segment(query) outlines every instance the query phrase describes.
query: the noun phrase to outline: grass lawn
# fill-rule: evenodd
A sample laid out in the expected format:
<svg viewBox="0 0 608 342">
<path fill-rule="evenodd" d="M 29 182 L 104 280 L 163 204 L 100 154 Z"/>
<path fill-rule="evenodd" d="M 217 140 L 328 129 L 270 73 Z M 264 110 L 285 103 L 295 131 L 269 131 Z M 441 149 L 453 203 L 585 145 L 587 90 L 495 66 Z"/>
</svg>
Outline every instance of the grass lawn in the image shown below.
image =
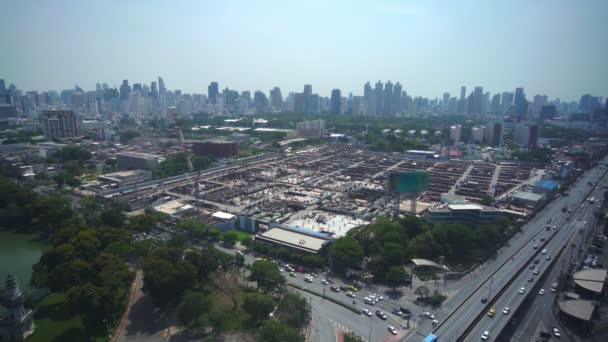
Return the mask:
<svg viewBox="0 0 608 342">
<path fill-rule="evenodd" d="M 52 293 L 41 301 L 38 306 L 34 317 L 34 321 L 36 328 L 33 334 L 27 338 L 26 342 L 40 342 L 81 341 L 92 341 L 97 342 L 108 341 L 105 335 L 105 331 L 97 331 L 91 332 L 87 331 L 83 324 L 82 315 L 75 315 L 69 312 L 65 302 L 65 295 L 61 293 Z"/>
<path fill-rule="evenodd" d="M 252 233 L 251 233 L 244 231 L 236 229 L 235 230 L 232 230 L 237 233 L 237 241 L 241 241 L 245 240 L 251 236 L 252 236 Z"/>
</svg>

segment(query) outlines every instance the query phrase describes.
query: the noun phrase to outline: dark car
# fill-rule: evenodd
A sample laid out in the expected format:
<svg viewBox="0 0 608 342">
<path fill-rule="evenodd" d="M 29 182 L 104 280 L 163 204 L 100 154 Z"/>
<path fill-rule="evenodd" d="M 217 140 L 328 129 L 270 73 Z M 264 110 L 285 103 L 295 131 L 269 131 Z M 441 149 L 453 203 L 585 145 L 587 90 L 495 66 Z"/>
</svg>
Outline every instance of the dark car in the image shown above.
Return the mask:
<svg viewBox="0 0 608 342">
<path fill-rule="evenodd" d="M 400 309 L 401 312 L 405 314 L 411 314 L 411 312 L 408 308 L 401 306 Z"/>
<path fill-rule="evenodd" d="M 349 288 L 346 286 L 340 286 L 339 289 L 343 291 L 349 291 Z"/>
<path fill-rule="evenodd" d="M 485 304 L 486 302 L 487 304 L 487 298 L 485 297 L 484 296 L 481 300 L 481 302 Z"/>
<path fill-rule="evenodd" d="M 377 316 L 383 320 L 386 320 L 387 319 L 387 315 L 381 311 L 379 310 L 376 311 L 376 316 Z"/>
<path fill-rule="evenodd" d="M 335 283 L 334 282 L 334 280 L 333 279 L 328 277 L 327 279 L 326 277 L 327 282 L 329 282 L 331 284 Z"/>
</svg>

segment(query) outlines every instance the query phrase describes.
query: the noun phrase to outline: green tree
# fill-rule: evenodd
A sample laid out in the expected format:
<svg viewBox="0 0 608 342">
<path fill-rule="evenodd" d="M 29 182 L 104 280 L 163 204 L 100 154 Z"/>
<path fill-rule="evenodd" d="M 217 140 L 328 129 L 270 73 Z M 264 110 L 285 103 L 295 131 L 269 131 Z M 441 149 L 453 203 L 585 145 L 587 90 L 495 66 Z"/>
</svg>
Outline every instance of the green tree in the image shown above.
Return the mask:
<svg viewBox="0 0 608 342">
<path fill-rule="evenodd" d="M 329 255 L 332 269 L 339 274 L 345 274 L 347 268 L 356 266 L 362 261 L 363 253 L 363 249 L 359 243 L 353 238 L 349 236 L 345 236 L 336 240 L 331 247 Z"/>
<path fill-rule="evenodd" d="M 160 255 L 156 253 L 145 258 L 143 263 L 144 279 L 144 283 L 143 290 L 153 298 L 160 307 L 167 307 L 169 304 L 179 302 L 186 291 L 193 288 L 196 283 L 197 272 L 193 265 L 189 262 L 180 260 L 179 261 L 163 259 Z"/>
<path fill-rule="evenodd" d="M 238 233 L 232 230 L 224 233 L 222 237 L 224 242 L 228 245 L 232 245 L 231 246 L 235 244 L 238 238 Z"/>
<path fill-rule="evenodd" d="M 258 330 L 256 338 L 256 342 L 283 342 L 287 341 L 294 342 L 304 342 L 304 337 L 299 330 L 295 329 L 284 323 L 277 321 L 273 320 L 269 320 Z"/>
<path fill-rule="evenodd" d="M 272 291 L 280 291 L 280 287 L 285 284 L 286 281 L 284 277 L 280 272 L 276 264 L 269 261 L 263 260 L 258 260 L 253 263 L 251 267 L 250 272 L 249 280 L 256 282 L 259 289 L 260 289 L 265 293 Z"/>
<path fill-rule="evenodd" d="M 276 304 L 272 297 L 259 293 L 249 293 L 244 296 L 243 308 L 252 318 L 256 323 L 262 322 L 263 320 L 267 319 L 270 312 L 272 312 Z"/>
<path fill-rule="evenodd" d="M 420 286 L 416 288 L 414 292 L 420 299 L 425 300 L 430 294 L 430 290 L 426 287 L 424 286 Z"/>
<path fill-rule="evenodd" d="M 286 323 L 295 328 L 301 328 L 309 318 L 310 314 L 310 308 L 306 299 L 298 293 L 287 293 L 281 300 L 275 313 L 275 318 L 276 318 Z"/>
<path fill-rule="evenodd" d="M 188 292 L 177 308 L 177 316 L 181 323 L 186 325 L 191 328 L 195 327 L 199 327 L 204 324 L 203 315 L 209 312 L 211 307 L 211 300 L 201 292 Z"/>
<path fill-rule="evenodd" d="M 406 273 L 403 267 L 401 266 L 394 266 L 390 267 L 386 276 L 386 279 L 388 283 L 393 289 L 393 291 L 395 291 L 397 287 L 403 284 L 405 280 Z"/>
</svg>

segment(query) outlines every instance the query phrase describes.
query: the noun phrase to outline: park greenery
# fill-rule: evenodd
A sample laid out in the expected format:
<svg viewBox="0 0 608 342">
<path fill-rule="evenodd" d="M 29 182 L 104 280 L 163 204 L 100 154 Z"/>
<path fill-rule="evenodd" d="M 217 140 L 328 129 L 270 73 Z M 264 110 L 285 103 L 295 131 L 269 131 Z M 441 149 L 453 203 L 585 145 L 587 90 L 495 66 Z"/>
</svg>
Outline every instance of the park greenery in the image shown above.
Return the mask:
<svg viewBox="0 0 608 342">
<path fill-rule="evenodd" d="M 168 156 L 165 160 L 160 163 L 159 168 L 153 171 L 154 178 L 163 178 L 182 174 L 188 171 L 187 157 L 184 152 L 180 152 Z M 203 170 L 209 168 L 215 160 L 213 158 L 205 156 L 191 156 L 191 160 L 194 170 Z"/>
<path fill-rule="evenodd" d="M 550 163 L 552 159 L 554 152 L 549 148 L 545 147 L 543 148 L 533 149 L 526 151 L 515 151 L 511 153 L 512 157 L 517 159 L 521 161 L 533 162 L 546 163 Z"/>
<path fill-rule="evenodd" d="M 39 288 L 47 288 L 52 294 L 56 294 L 58 310 L 62 310 L 78 318 L 85 336 L 104 336 L 106 329 L 113 325 L 123 312 L 134 275 L 121 257 L 108 251 L 107 247 L 119 242 L 131 242 L 132 234 L 123 226 L 109 226 L 100 222 L 94 225 L 88 224 L 78 212 L 72 209 L 71 203 L 60 195 L 44 196 L 4 178 L 0 178 L 0 221 L 3 229 L 8 229 L 19 232 L 36 234 L 47 241 L 51 246 L 33 267 L 32 285 Z"/>
<path fill-rule="evenodd" d="M 485 224 L 474 227 L 461 224 L 452 224 L 438 223 L 414 217 L 409 216 L 393 221 L 381 219 L 374 223 L 352 229 L 347 235 L 336 240 L 329 249 L 329 260 L 331 269 L 340 274 L 345 274 L 349 270 L 365 270 L 374 275 L 374 281 L 387 284 L 394 288 L 403 283 L 407 276 L 402 266 L 408 263 L 411 258 L 421 258 L 437 260 L 441 257 L 445 257 L 446 262 L 453 265 L 466 264 L 482 260 L 492 254 L 507 238 L 510 221 L 506 218 L 500 218 L 495 224 Z"/>
</svg>

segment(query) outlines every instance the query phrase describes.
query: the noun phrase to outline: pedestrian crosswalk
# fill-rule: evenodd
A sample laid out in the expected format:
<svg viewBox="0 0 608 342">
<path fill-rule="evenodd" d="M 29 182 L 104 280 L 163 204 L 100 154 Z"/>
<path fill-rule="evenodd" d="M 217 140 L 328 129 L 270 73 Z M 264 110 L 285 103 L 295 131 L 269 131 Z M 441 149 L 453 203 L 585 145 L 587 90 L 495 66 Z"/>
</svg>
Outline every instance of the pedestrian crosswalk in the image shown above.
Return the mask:
<svg viewBox="0 0 608 342">
<path fill-rule="evenodd" d="M 547 333 L 548 332 L 543 323 L 541 322 L 540 322 L 535 331 L 531 340 L 531 342 L 537 342 L 546 341 L 541 338 L 541 332 Z"/>
<path fill-rule="evenodd" d="M 353 332 L 352 330 L 340 323 L 332 319 L 330 319 L 330 322 L 333 327 L 345 333 L 345 334 L 349 334 Z"/>
</svg>

